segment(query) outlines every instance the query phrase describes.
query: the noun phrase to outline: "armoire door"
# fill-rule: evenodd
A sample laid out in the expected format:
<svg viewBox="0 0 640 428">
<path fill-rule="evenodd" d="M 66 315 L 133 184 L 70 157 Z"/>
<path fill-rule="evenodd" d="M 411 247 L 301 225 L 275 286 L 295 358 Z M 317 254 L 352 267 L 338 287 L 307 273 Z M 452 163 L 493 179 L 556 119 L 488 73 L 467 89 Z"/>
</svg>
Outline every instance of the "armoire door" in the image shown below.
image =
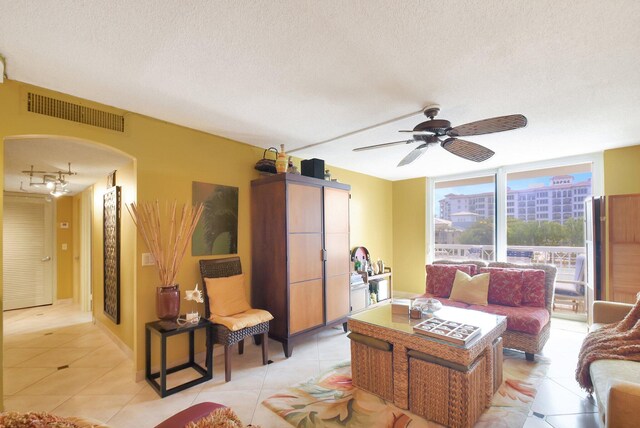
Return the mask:
<svg viewBox="0 0 640 428">
<path fill-rule="evenodd" d="M 609 299 L 618 302 L 635 303 L 637 294 L 640 290 L 640 284 L 638 280 L 640 273 L 640 233 L 640 195 L 614 195 L 607 197 L 609 233 L 609 288 Z"/>
<path fill-rule="evenodd" d="M 350 292 L 349 279 L 350 273 L 349 218 L 349 191 L 326 187 L 324 191 L 324 214 L 326 259 L 325 274 L 325 283 L 326 315 L 327 323 L 347 316 L 350 311 Z"/>
<path fill-rule="evenodd" d="M 322 191 L 320 187 L 310 186 L 290 183 L 287 188 L 288 253 L 289 263 L 289 333 L 294 334 L 324 324 L 322 237 Z"/>
</svg>

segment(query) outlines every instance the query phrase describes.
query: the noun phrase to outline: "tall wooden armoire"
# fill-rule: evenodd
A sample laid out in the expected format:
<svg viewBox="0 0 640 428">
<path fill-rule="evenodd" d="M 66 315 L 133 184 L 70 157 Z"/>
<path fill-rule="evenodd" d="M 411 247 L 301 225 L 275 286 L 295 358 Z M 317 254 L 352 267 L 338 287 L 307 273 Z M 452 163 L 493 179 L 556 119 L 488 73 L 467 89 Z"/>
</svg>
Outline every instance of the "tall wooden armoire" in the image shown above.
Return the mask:
<svg viewBox="0 0 640 428">
<path fill-rule="evenodd" d="M 628 303 L 635 303 L 637 294 L 640 290 L 640 194 L 629 194 L 627 195 L 615 195 L 607 196 L 607 218 L 609 237 L 607 258 L 609 271 L 609 300 Z"/>
<path fill-rule="evenodd" d="M 279 174 L 252 181 L 251 208 L 252 230 L 252 299 L 255 307 L 268 310 L 274 317 L 270 324 L 269 337 L 282 342 L 285 355 L 289 357 L 292 351 L 291 339 L 329 325 L 343 323 L 346 332 L 346 318 L 350 310 L 350 293 L 349 196 L 350 186 L 344 184 L 291 174 Z"/>
</svg>

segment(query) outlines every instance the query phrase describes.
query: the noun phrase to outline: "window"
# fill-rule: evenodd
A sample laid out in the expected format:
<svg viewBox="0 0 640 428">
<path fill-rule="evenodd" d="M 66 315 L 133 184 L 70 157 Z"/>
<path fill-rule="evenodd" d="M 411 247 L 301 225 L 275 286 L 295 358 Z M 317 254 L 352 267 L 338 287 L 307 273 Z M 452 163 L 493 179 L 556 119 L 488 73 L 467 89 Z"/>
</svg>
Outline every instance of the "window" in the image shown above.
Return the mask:
<svg viewBox="0 0 640 428">
<path fill-rule="evenodd" d="M 459 203 L 456 209 L 448 211 L 441 209 L 434 212 L 434 234 L 437 258 L 453 257 L 463 259 L 494 259 L 495 233 L 495 175 L 469 179 L 437 182 L 435 186 L 435 202 L 434 207 L 450 206 L 453 199 L 464 201 L 461 207 Z"/>
<path fill-rule="evenodd" d="M 479 176 L 453 177 L 430 179 L 430 188 L 434 197 L 429 203 L 434 207 L 450 204 L 449 200 L 454 197 L 465 201 L 459 211 L 451 210 L 440 216 L 443 210 L 434 210 L 431 230 L 435 231 L 435 239 L 430 242 L 429 259 L 450 258 L 464 259 L 475 258 L 504 261 L 550 263 L 558 266 L 558 278 L 570 280 L 574 277 L 578 256 L 584 254 L 584 200 L 592 195 L 592 166 L 597 165 L 599 175 L 601 166 L 599 158 L 583 156 L 580 162 L 568 163 L 560 167 L 556 161 L 546 163 L 551 167 L 524 169 L 520 166 L 506 167 Z M 514 258 L 514 254 L 526 254 L 526 260 Z"/>
</svg>

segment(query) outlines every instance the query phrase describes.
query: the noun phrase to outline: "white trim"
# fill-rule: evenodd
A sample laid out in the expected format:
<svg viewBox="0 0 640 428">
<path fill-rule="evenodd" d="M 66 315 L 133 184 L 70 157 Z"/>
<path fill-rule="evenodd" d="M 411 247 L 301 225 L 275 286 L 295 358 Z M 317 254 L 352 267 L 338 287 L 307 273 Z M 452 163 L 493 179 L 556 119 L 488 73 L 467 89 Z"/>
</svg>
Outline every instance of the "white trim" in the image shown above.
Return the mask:
<svg viewBox="0 0 640 428">
<path fill-rule="evenodd" d="M 425 226 L 426 234 L 426 263 L 428 264 L 432 263 L 434 259 L 435 239 L 435 229 L 433 226 L 435 219 L 434 213 L 435 207 L 435 184 L 436 180 L 427 177 L 426 215 L 426 228 Z"/>
<path fill-rule="evenodd" d="M 495 221 L 494 225 L 495 229 L 495 248 L 494 253 L 496 261 L 507 261 L 507 201 L 506 203 L 507 196 L 507 175 L 503 168 L 499 168 L 496 173 L 495 178 L 496 191 L 495 192 L 496 203 L 495 212 Z"/>
</svg>

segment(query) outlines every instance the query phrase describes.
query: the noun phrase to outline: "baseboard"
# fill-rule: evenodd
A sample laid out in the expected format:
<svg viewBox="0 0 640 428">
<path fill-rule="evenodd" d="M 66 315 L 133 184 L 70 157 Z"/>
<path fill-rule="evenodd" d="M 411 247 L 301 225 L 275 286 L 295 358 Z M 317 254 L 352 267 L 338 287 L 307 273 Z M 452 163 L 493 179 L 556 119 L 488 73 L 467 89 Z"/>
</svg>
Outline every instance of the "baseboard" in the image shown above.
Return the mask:
<svg viewBox="0 0 640 428">
<path fill-rule="evenodd" d="M 99 327 L 114 343 L 120 350 L 122 350 L 129 359 L 133 359 L 133 350 L 126 345 L 121 339 L 110 330 L 102 323 L 98 320 L 94 318 L 95 325 Z"/>
</svg>

